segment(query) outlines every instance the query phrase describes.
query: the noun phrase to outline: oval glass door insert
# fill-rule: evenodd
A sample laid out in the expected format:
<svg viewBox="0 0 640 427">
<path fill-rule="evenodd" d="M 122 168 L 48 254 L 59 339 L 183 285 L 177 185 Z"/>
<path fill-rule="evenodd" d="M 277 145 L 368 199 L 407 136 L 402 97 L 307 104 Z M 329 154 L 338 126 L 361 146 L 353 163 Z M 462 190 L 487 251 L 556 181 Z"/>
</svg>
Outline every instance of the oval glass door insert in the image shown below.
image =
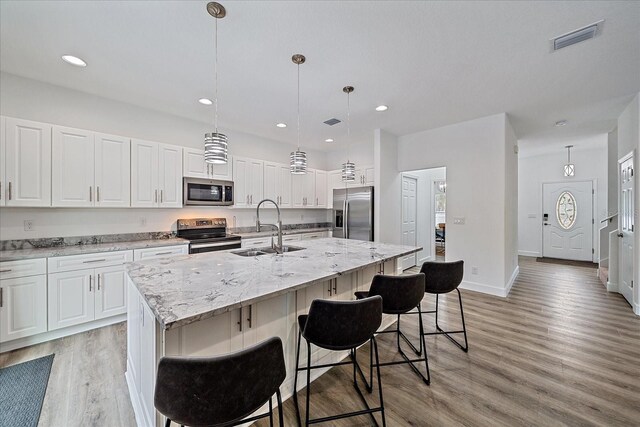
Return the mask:
<svg viewBox="0 0 640 427">
<path fill-rule="evenodd" d="M 558 198 L 556 206 L 556 214 L 558 222 L 561 227 L 566 230 L 570 229 L 575 223 L 576 219 L 577 209 L 576 204 L 576 200 L 572 193 L 568 191 L 563 191 Z"/>
</svg>

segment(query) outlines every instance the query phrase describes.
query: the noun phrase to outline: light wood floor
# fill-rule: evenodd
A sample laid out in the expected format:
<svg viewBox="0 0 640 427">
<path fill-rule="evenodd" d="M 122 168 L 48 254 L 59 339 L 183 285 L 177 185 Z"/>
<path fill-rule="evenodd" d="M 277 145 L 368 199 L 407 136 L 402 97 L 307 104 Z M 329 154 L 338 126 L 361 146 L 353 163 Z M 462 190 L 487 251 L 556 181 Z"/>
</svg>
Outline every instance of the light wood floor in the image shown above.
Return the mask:
<svg viewBox="0 0 640 427">
<path fill-rule="evenodd" d="M 521 258 L 519 276 L 508 298 L 499 298 L 463 290 L 463 299 L 469 335 L 470 353 L 463 353 L 442 336 L 427 338 L 433 384 L 426 386 L 405 366 L 384 367 L 382 375 L 388 426 L 464 425 L 483 426 L 616 425 L 627 426 L 640 424 L 640 321 L 620 295 L 607 293 L 592 268 L 540 263 L 531 258 Z M 115 326 L 0 355 L 0 367 L 56 352 L 40 426 L 133 426 L 134 422 L 124 381 L 125 333 L 124 324 Z M 361 408 L 350 382 L 351 372 L 346 366 L 333 369 L 311 385 L 312 393 L 311 408 L 312 418 Z M 397 360 L 391 333 L 379 339 L 381 360 Z M 442 320 L 455 328 L 458 317 L 457 301 L 446 297 Z M 325 425 L 340 426 L 370 425 L 369 419 L 365 416 Z M 286 426 L 295 425 L 293 405 L 291 400 L 284 403 Z M 411 336 L 417 327 L 416 319 L 406 319 L 403 329 Z M 361 363 L 366 366 L 366 351 L 362 351 Z M 429 298 L 425 298 L 426 310 L 433 306 Z M 431 317 L 425 316 L 426 325 L 432 325 Z M 269 422 L 261 421 L 258 426 L 266 426 Z M 369 401 L 376 404 L 375 393 Z"/>
</svg>

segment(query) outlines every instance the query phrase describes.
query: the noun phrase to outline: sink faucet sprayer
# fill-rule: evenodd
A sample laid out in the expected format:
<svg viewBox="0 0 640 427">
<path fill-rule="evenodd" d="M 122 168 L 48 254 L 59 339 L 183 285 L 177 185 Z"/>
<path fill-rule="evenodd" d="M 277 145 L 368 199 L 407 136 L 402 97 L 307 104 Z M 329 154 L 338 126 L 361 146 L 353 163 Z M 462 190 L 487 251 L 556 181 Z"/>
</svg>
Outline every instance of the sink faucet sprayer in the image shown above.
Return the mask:
<svg viewBox="0 0 640 427">
<path fill-rule="evenodd" d="M 268 226 L 272 227 L 276 229 L 278 233 L 278 238 L 277 245 L 273 246 L 273 238 L 272 241 L 272 246 L 276 253 L 281 254 L 283 253 L 282 234 L 282 225 L 279 206 L 276 202 L 270 199 L 264 199 L 258 203 L 256 210 L 256 228 L 257 232 L 260 232 L 262 226 Z M 261 224 L 259 210 L 261 205 L 266 202 L 270 202 L 276 206 L 277 212 L 277 224 Z"/>
</svg>

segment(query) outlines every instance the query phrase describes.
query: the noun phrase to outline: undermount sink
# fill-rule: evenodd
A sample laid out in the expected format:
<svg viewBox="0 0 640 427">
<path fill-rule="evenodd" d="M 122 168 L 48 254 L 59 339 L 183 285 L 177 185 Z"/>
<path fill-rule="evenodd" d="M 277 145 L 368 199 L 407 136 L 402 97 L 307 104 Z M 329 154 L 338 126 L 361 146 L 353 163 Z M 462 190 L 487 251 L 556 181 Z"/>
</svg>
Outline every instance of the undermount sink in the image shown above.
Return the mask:
<svg viewBox="0 0 640 427">
<path fill-rule="evenodd" d="M 230 252 L 236 255 L 246 257 L 251 257 L 263 255 L 268 254 L 273 254 L 277 253 L 275 249 L 270 247 L 266 247 L 262 248 L 253 248 Z M 305 248 L 294 246 L 283 246 L 283 253 L 299 251 L 305 249 Z"/>
</svg>

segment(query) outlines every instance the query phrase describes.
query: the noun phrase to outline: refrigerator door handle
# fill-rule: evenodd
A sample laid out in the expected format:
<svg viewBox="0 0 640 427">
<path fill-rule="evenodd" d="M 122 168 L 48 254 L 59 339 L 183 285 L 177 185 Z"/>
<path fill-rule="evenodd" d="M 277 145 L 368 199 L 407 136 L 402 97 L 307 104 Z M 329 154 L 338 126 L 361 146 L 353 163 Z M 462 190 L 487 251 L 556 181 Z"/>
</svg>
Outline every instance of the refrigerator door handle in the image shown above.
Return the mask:
<svg viewBox="0 0 640 427">
<path fill-rule="evenodd" d="M 344 206 L 344 229 L 343 227 L 344 232 L 344 236 L 347 240 L 349 237 L 349 231 L 348 227 L 349 217 L 348 211 L 349 207 L 349 203 L 347 199 L 345 197 Z"/>
</svg>

